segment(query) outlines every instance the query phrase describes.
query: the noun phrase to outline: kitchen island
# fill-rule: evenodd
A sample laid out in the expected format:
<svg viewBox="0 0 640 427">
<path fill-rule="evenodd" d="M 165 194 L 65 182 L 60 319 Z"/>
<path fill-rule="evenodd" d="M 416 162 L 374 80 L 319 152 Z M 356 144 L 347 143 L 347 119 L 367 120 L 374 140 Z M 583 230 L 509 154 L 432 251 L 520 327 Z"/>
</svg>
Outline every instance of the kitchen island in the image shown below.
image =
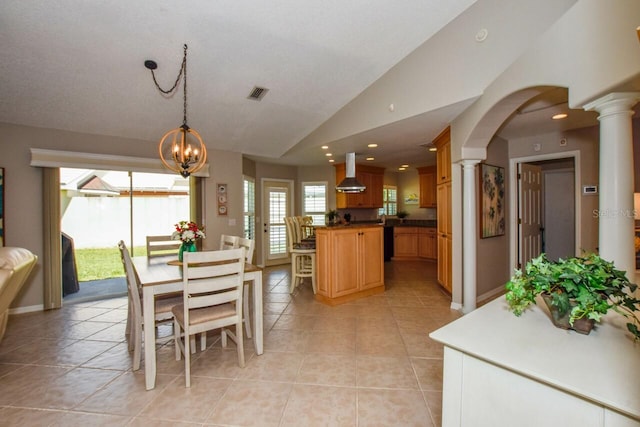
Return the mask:
<svg viewBox="0 0 640 427">
<path fill-rule="evenodd" d="M 366 296 L 384 292 L 384 275 L 383 228 L 381 224 L 362 224 L 358 225 L 342 225 L 316 228 L 317 291 L 316 299 L 326 304 L 335 305 L 343 303 Z"/>
<path fill-rule="evenodd" d="M 532 427 L 561 425 L 565 426 L 640 427 L 640 343 L 634 343 L 632 335 L 626 330 L 625 319 L 614 313 L 608 314 L 588 336 L 560 329 L 552 325 L 548 312 L 541 300 L 519 318 L 508 311 L 506 300 L 502 297 L 429 334 L 431 338 L 445 345 L 442 414 L 442 426 L 507 426 Z"/>
</svg>

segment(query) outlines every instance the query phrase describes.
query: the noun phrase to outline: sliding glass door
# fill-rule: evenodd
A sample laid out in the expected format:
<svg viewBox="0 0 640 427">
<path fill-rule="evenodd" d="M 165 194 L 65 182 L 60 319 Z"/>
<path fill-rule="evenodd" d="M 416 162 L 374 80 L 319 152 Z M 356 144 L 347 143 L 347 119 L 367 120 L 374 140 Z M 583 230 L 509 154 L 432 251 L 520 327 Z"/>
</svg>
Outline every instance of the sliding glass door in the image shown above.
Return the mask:
<svg viewBox="0 0 640 427">
<path fill-rule="evenodd" d="M 74 293 L 73 286 L 65 285 L 75 273 L 69 271 L 69 257 L 65 268 L 65 253 L 75 259 L 80 292 L 90 284 L 83 286 L 83 282 L 103 281 L 124 276 L 117 246 L 118 240 L 124 240 L 133 256 L 146 254 L 146 235 L 170 235 L 176 222 L 189 219 L 189 181 L 176 174 L 161 174 L 115 171 L 60 168 L 61 221 L 63 244 L 63 294 Z"/>
</svg>

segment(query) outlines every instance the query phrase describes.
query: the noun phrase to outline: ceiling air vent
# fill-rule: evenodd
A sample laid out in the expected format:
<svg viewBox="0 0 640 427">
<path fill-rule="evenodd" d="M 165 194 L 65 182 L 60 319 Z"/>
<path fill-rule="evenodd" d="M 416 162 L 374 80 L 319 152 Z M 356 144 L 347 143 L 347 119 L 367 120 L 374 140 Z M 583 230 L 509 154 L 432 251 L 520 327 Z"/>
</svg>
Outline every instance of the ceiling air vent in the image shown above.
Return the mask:
<svg viewBox="0 0 640 427">
<path fill-rule="evenodd" d="M 259 101 L 263 99 L 266 94 L 269 90 L 269 89 L 261 87 L 255 86 L 254 87 L 247 98 L 253 100 Z"/>
</svg>

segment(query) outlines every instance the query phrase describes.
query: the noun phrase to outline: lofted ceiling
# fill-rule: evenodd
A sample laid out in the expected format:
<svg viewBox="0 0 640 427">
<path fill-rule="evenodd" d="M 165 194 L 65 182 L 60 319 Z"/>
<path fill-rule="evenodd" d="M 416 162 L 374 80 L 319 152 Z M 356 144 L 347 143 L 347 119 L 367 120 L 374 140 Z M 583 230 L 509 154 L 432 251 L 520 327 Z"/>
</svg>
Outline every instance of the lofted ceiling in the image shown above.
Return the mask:
<svg viewBox="0 0 640 427">
<path fill-rule="evenodd" d="M 173 85 L 181 63 L 184 43 L 188 44 L 188 124 L 201 133 L 209 148 L 240 152 L 254 159 L 293 165 L 326 165 L 326 158 L 316 150 L 297 149 L 297 144 L 393 67 L 476 2 L 472 0 L 405 0 L 396 3 L 385 0 L 330 0 L 302 3 L 296 0 L 244 1 L 237 0 L 207 1 L 148 0 L 87 2 L 83 0 L 4 0 L 0 6 L 0 122 L 136 139 L 142 144 L 157 141 L 166 131 L 182 124 L 182 89 L 171 96 L 160 95 L 143 63 L 150 58 L 158 63 L 157 80 L 164 89 Z M 334 143 L 337 154 L 358 150 L 359 161 L 369 153 L 361 149 L 367 142 L 380 144 L 373 153 L 379 166 L 391 167 L 420 158 L 420 164 L 434 163 L 424 145 L 474 100 L 449 102 L 419 117 L 407 118 Z M 594 113 L 577 114 L 561 124 L 549 122 L 548 113 L 555 109 L 566 108 L 567 91 L 556 90 L 522 108 L 500 131 L 502 136 L 513 137 L 558 126 L 567 128 L 596 125 Z M 270 89 L 261 101 L 246 99 L 255 85 Z"/>
</svg>

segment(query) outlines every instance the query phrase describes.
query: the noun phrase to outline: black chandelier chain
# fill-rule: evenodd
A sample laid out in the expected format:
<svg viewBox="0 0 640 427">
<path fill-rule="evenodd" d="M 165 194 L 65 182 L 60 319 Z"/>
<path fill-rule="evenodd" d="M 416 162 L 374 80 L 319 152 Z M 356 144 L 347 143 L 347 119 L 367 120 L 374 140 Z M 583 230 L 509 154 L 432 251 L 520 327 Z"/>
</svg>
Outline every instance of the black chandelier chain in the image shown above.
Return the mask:
<svg viewBox="0 0 640 427">
<path fill-rule="evenodd" d="M 179 73 L 173 85 L 170 89 L 166 90 L 162 89 L 157 81 L 154 70 L 154 68 L 148 67 L 151 71 L 154 83 L 158 90 L 163 94 L 168 95 L 172 93 L 177 87 L 180 81 L 181 77 L 183 78 L 183 126 L 188 128 L 187 123 L 187 51 L 188 47 L 187 44 L 184 44 L 184 52 L 183 59 Z"/>
</svg>

